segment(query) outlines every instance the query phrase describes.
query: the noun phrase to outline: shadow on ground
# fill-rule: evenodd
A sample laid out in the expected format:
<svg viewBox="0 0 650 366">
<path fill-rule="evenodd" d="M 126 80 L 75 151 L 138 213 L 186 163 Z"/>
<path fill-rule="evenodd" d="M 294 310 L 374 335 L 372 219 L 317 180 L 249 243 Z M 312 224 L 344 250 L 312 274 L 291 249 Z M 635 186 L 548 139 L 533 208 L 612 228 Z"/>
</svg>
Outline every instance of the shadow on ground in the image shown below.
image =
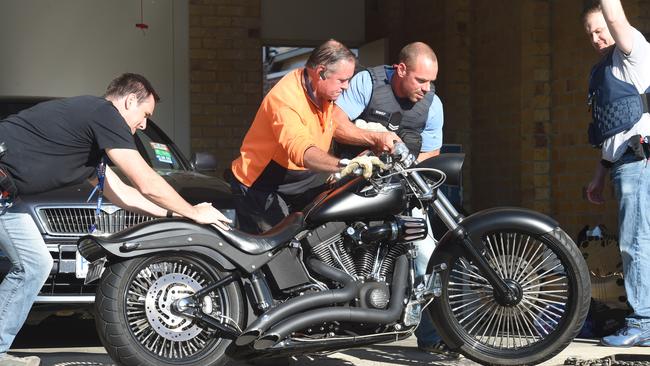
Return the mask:
<svg viewBox="0 0 650 366">
<path fill-rule="evenodd" d="M 115 366 L 109 356 L 100 348 L 94 349 L 102 346 L 95 330 L 94 321 L 65 317 L 52 317 L 46 319 L 38 325 L 27 325 L 22 328 L 11 348 L 16 349 L 21 349 L 21 352 L 11 352 L 17 356 L 35 355 L 42 358 L 41 366 Z M 449 365 L 477 365 L 466 359 L 456 360 L 437 355 L 420 352 L 414 347 L 399 345 L 383 344 L 368 347 L 343 350 L 339 352 L 325 355 L 306 355 L 287 358 L 266 359 L 249 362 L 235 361 L 230 362 L 227 366 L 244 366 L 248 365 L 263 366 L 294 366 L 301 365 L 322 366 L 389 365 L 411 366 L 422 365 L 438 366 Z M 61 348 L 61 352 L 45 352 L 40 349 Z M 78 352 L 79 348 L 88 348 L 88 351 Z M 73 350 L 65 350 L 65 348 L 77 348 Z"/>
<path fill-rule="evenodd" d="M 66 317 L 49 317 L 37 325 L 25 325 L 18 334 L 11 348 L 44 348 L 67 347 L 102 347 L 101 343 L 96 333 L 94 320 L 88 320 Z"/>
<path fill-rule="evenodd" d="M 361 364 L 368 365 L 395 365 L 412 366 L 421 365 L 438 366 L 461 365 L 475 365 L 477 364 L 464 358 L 458 359 L 449 358 L 441 355 L 437 355 L 421 352 L 412 347 L 384 345 L 376 345 L 363 348 L 358 348 L 343 350 L 339 352 L 327 355 L 318 355 L 300 356 L 288 358 L 260 360 L 248 362 L 241 361 L 229 363 L 228 366 L 242 366 L 246 365 L 261 366 L 294 366 L 301 365 L 324 366 L 352 366 Z"/>
</svg>

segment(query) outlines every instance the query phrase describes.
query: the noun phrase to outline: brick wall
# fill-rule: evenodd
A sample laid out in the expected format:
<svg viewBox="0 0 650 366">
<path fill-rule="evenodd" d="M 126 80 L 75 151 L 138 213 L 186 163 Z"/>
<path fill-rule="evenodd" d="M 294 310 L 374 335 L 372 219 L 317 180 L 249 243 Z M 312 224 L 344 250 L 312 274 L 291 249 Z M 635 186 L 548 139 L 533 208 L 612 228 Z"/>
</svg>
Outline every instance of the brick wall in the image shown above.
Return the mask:
<svg viewBox="0 0 650 366">
<path fill-rule="evenodd" d="M 638 24 L 639 30 L 641 30 L 647 38 L 650 38 L 650 3 L 646 0 L 637 0 L 637 16 L 635 24 Z"/>
<path fill-rule="evenodd" d="M 190 9 L 191 127 L 191 151 L 204 151 L 213 153 L 218 159 L 218 175 L 222 172 L 239 153 L 239 147 L 261 101 L 262 77 L 261 43 L 260 38 L 260 0 L 190 0 Z"/>
<path fill-rule="evenodd" d="M 436 86 L 445 108 L 444 142 L 460 143 L 468 154 L 464 172 L 465 206 L 470 211 L 496 206 L 513 205 L 531 208 L 552 215 L 573 238 L 583 226 L 603 223 L 616 230 L 616 209 L 611 189 L 607 188 L 608 203 L 599 207 L 586 202 L 582 195 L 583 187 L 589 182 L 599 153 L 588 145 L 585 132 L 589 117 L 585 103 L 588 71 L 598 57 L 589 44 L 579 17 L 583 0 L 505 0 L 496 2 L 459 0 L 366 0 L 366 33 L 368 42 L 381 38 L 389 38 L 389 55 L 393 61 L 402 46 L 418 39 L 430 44 L 439 57 L 440 69 Z M 261 43 L 259 38 L 260 0 L 191 0 L 190 5 L 190 38 L 192 125 L 192 151 L 212 151 L 219 157 L 221 170 L 238 154 L 238 149 L 261 100 Z M 623 0 L 629 21 L 644 33 L 650 32 L 650 0 Z"/>
<path fill-rule="evenodd" d="M 578 0 L 562 1 L 550 1 L 552 30 L 551 37 L 552 70 L 551 74 L 552 168 L 550 174 L 552 184 L 552 213 L 562 224 L 566 231 L 575 238 L 578 231 L 586 225 L 604 224 L 611 230 L 617 230 L 617 207 L 611 185 L 608 178 L 605 190 L 606 203 L 602 205 L 595 205 L 588 202 L 583 198 L 583 190 L 589 182 L 601 154 L 587 143 L 586 128 L 590 118 L 586 103 L 589 70 L 599 57 L 590 44 L 579 16 L 582 9 L 582 1 Z M 650 29 L 649 0 L 624 0 L 623 5 L 630 23 L 646 34 Z"/>
<path fill-rule="evenodd" d="M 383 38 L 387 38 L 389 47 L 388 54 L 391 60 L 395 58 L 403 45 L 404 33 L 405 29 L 409 29 L 413 24 L 406 19 L 404 15 L 404 11 L 405 7 L 402 1 L 386 0 L 366 0 L 366 37 L 368 41 L 371 41 Z M 410 24 L 403 24 L 406 22 Z"/>
<path fill-rule="evenodd" d="M 553 167 L 552 175 L 553 197 L 553 212 L 569 234 L 575 236 L 582 226 L 606 223 L 608 227 L 615 222 L 614 216 L 608 214 L 615 203 L 611 198 L 606 206 L 596 206 L 583 199 L 583 189 L 589 181 L 599 159 L 599 152 L 587 143 L 586 128 L 590 118 L 586 104 L 588 76 L 591 65 L 599 59 L 590 44 L 579 17 L 582 7 L 582 1 L 570 1 L 563 4 L 552 2 L 552 60 L 553 66 L 551 78 L 553 137 L 552 155 Z"/>
<path fill-rule="evenodd" d="M 550 37 L 551 31 L 549 2 L 545 0 L 525 0 L 519 1 L 473 3 L 472 18 L 471 101 L 472 175 L 474 179 L 467 183 L 473 187 L 473 210 L 497 206 L 511 205 L 525 207 L 551 214 L 552 189 L 550 176 L 552 164 L 551 159 L 551 99 L 550 80 L 551 76 Z"/>
<path fill-rule="evenodd" d="M 472 44 L 471 31 L 473 27 L 471 20 L 470 1 L 465 0 L 450 2 L 446 0 L 444 8 L 444 30 L 437 40 L 432 42 L 438 51 L 440 66 L 439 76 L 440 96 L 444 106 L 445 119 L 444 138 L 445 143 L 461 144 L 468 157 L 473 155 L 473 146 L 469 142 L 471 138 L 471 122 L 473 97 L 471 93 L 471 83 L 473 72 L 471 65 L 471 56 Z M 463 192 L 464 204 L 469 210 L 473 205 L 473 185 L 464 183 Z M 464 165 L 463 178 L 465 182 L 473 182 L 472 162 L 468 159 Z"/>
<path fill-rule="evenodd" d="M 473 196 L 473 210 L 504 205 L 520 205 L 522 190 L 520 178 L 522 146 L 520 139 L 522 126 L 521 93 L 522 71 L 521 48 L 522 18 L 522 1 L 473 2 L 472 15 L 473 27 L 472 31 L 471 82 L 472 106 L 471 135 L 472 154 L 470 155 L 473 180 L 464 183 L 472 186 Z M 513 16 L 504 17 L 505 13 Z"/>
<path fill-rule="evenodd" d="M 529 0 L 523 2 L 521 15 L 522 25 L 521 40 L 522 44 L 521 55 L 521 136 L 520 140 L 521 148 L 521 193 L 520 206 L 531 208 L 544 213 L 551 213 L 551 155 L 550 151 L 551 143 L 551 93 L 550 88 L 551 66 L 551 41 L 550 6 L 548 1 L 542 0 Z"/>
<path fill-rule="evenodd" d="M 445 107 L 444 142 L 462 144 L 468 156 L 464 178 L 466 208 L 472 211 L 494 206 L 513 205 L 531 208 L 552 215 L 575 238 L 579 230 L 586 225 L 604 224 L 613 230 L 617 227 L 615 201 L 608 182 L 606 193 L 609 202 L 601 206 L 590 204 L 583 197 L 583 188 L 588 184 L 599 156 L 599 152 L 588 145 L 585 130 L 590 117 L 586 107 L 587 78 L 591 65 L 599 59 L 589 44 L 579 17 L 583 0 L 509 0 L 496 2 L 439 0 L 407 2 L 372 0 L 383 12 L 368 12 L 368 40 L 388 36 L 390 40 L 390 54 L 394 56 L 402 45 L 413 40 L 422 40 L 429 43 L 439 55 L 440 71 L 437 88 Z M 650 30 L 650 0 L 623 0 L 624 6 L 630 22 L 647 35 Z M 400 29 L 397 35 L 388 33 Z"/>
<path fill-rule="evenodd" d="M 430 45 L 436 53 L 439 61 L 439 71 L 436 83 L 436 91 L 443 103 L 445 116 L 444 143 L 462 144 L 466 153 L 471 153 L 470 134 L 471 99 L 470 90 L 470 26 L 471 28 L 469 0 L 450 1 L 442 0 L 415 0 L 407 2 L 384 0 L 368 0 L 366 11 L 366 33 L 368 41 L 387 37 L 390 43 L 388 52 L 391 62 L 395 61 L 400 49 L 405 45 L 414 41 L 422 41 Z M 464 199 L 466 207 L 471 207 L 472 185 L 464 184 Z M 472 172 L 470 159 L 465 163 L 463 173 L 465 182 L 471 182 Z"/>
</svg>

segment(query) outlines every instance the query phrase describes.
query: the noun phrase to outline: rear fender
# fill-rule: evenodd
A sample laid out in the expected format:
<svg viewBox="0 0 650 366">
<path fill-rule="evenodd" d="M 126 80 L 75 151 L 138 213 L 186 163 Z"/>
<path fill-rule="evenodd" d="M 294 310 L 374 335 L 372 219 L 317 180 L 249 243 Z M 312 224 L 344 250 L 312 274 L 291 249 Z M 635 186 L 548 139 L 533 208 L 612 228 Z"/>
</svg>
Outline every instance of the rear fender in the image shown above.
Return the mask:
<svg viewBox="0 0 650 366">
<path fill-rule="evenodd" d="M 103 257 L 114 258 L 131 258 L 149 255 L 154 253 L 180 251 L 198 253 L 214 260 L 226 270 L 240 269 L 248 273 L 255 271 L 272 259 L 275 254 L 267 252 L 254 255 L 243 252 L 233 246 L 221 236 L 217 230 L 209 226 L 203 225 L 184 219 L 169 219 L 165 220 L 155 220 L 136 225 L 130 228 L 107 237 L 100 237 L 89 235 L 80 238 L 78 242 L 80 253 L 90 262 Z"/>
</svg>

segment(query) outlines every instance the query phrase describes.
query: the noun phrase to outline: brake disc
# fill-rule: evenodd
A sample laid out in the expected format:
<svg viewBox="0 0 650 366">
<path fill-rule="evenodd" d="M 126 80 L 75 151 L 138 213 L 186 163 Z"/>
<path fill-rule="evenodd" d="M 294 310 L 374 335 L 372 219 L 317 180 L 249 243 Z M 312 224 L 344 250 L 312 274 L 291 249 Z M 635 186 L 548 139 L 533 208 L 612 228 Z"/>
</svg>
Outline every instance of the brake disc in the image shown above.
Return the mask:
<svg viewBox="0 0 650 366">
<path fill-rule="evenodd" d="M 172 305 L 176 300 L 190 296 L 202 288 L 199 283 L 191 277 L 183 274 L 173 273 L 162 276 L 157 279 L 150 287 L 147 292 L 145 302 L 145 308 L 146 316 L 148 320 L 155 332 L 166 339 L 176 341 L 186 341 L 192 339 L 202 332 L 202 329 L 195 324 L 191 318 L 177 315 L 171 311 Z"/>
</svg>

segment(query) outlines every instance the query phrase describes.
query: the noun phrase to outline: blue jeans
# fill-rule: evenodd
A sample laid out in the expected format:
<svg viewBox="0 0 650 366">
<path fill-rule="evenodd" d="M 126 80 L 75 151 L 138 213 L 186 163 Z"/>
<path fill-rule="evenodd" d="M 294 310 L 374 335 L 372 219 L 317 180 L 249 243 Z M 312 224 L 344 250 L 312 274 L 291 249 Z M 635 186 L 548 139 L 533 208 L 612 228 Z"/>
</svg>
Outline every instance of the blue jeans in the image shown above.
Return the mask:
<svg viewBox="0 0 650 366">
<path fill-rule="evenodd" d="M 632 322 L 650 328 L 650 167 L 646 160 L 635 161 L 633 154 L 624 154 L 612 167 L 611 176 L 619 206 L 619 241 L 623 267 L 625 287 L 628 301 L 634 311 L 627 319 L 628 323 Z"/>
<path fill-rule="evenodd" d="M 53 260 L 44 242 L 40 232 L 29 214 L 16 212 L 16 206 L 0 217 L 0 249 L 13 265 L 0 285 L 0 358 L 4 356 L 9 349 L 16 335 L 22 326 L 36 297 L 51 271 Z"/>
<path fill-rule="evenodd" d="M 411 212 L 414 217 L 426 218 L 429 231 L 427 238 L 413 243 L 417 245 L 417 256 L 415 260 L 416 283 L 422 280 L 424 274 L 425 274 L 428 263 L 432 253 L 438 241 L 432 235 L 428 218 L 421 210 L 416 208 Z M 435 344 L 441 340 L 434 327 L 428 309 L 425 309 L 422 314 L 422 319 L 415 333 L 419 347 L 426 346 L 430 346 Z"/>
</svg>

